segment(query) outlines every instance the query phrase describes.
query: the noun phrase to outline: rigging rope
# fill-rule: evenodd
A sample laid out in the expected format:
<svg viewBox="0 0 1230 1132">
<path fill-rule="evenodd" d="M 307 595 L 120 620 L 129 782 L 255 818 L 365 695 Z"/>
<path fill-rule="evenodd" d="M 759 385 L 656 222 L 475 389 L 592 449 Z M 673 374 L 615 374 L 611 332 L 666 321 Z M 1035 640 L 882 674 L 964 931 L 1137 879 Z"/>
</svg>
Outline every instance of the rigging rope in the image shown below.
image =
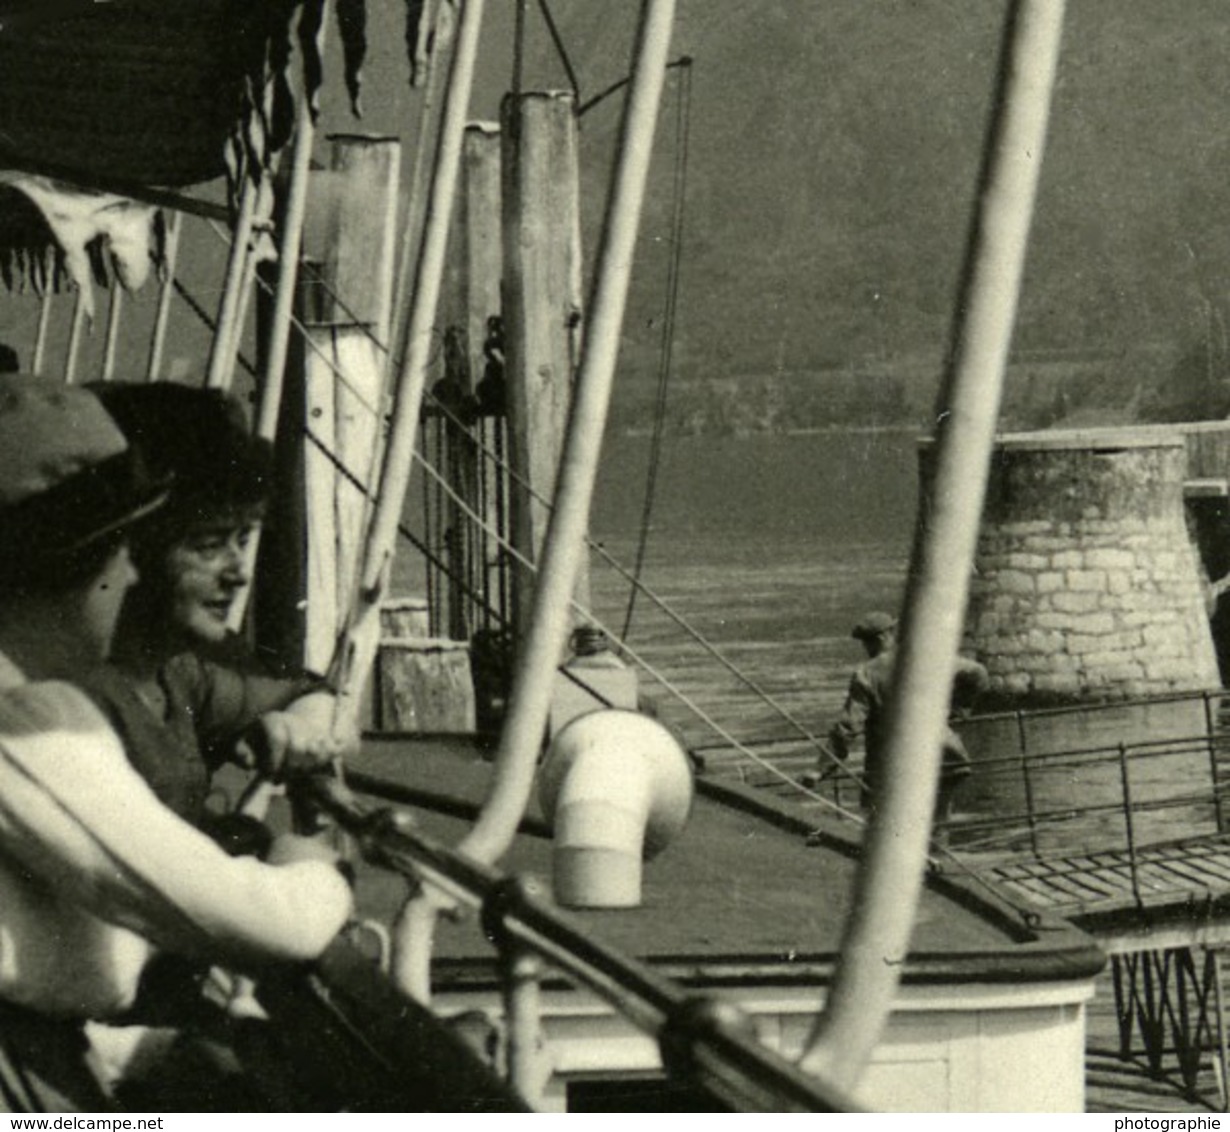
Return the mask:
<svg viewBox="0 0 1230 1132">
<path fill-rule="evenodd" d="M 581 118 L 608 98 L 629 85 L 629 77 L 624 77 L 614 82 L 595 95 L 579 104 L 576 117 Z M 674 68 L 691 66 L 692 57 L 685 55 L 666 64 L 668 70 Z"/>
<path fill-rule="evenodd" d="M 636 577 L 601 544 L 587 538 L 588 548 L 643 594 L 650 602 L 747 689 L 754 694 L 836 770 L 846 773 L 861 789 L 863 781 L 817 736 L 755 681 L 736 666 L 669 604 Z M 322 350 L 300 320 L 292 316 L 292 324 L 309 348 L 368 412 L 383 415 L 348 378 L 335 361 Z M 508 478 L 549 511 L 553 502 L 541 494 L 503 458 L 474 437 L 475 449 L 502 469 Z M 485 518 L 479 516 L 445 483 L 444 488 L 471 520 L 493 537 L 498 546 L 532 571 L 535 567 L 498 530 L 493 530 Z M 357 328 L 382 352 L 388 353 L 388 346 L 379 340 L 369 324 L 354 317 L 354 313 L 323 277 L 317 276 L 314 280 L 345 315 L 353 319 Z M 623 644 L 623 650 L 704 722 L 712 724 L 707 716 L 628 646 Z M 460 428 L 467 425 L 446 402 L 427 389 L 425 395 L 442 415 Z M 795 779 L 773 767 L 774 774 L 809 796 L 817 796 Z M 434 479 L 442 479 L 437 470 L 417 451 L 413 458 Z M 724 730 L 715 727 L 715 733 L 741 752 L 749 753 L 745 745 L 732 740 Z M 596 620 L 589 610 L 576 606 L 578 610 L 615 639 L 617 635 Z M 210 224 L 219 238 L 226 242 L 226 233 L 215 224 Z M 270 284 L 257 276 L 258 285 L 271 293 Z M 751 757 L 761 767 L 771 765 L 758 756 Z"/>
<path fill-rule="evenodd" d="M 578 77 L 571 61 L 565 44 L 546 0 L 539 0 L 539 7 L 561 62 L 568 77 L 576 102 L 580 103 L 580 87 Z"/>
<path fill-rule="evenodd" d="M 683 238 L 684 213 L 686 197 L 690 124 L 691 66 L 683 66 L 677 87 L 675 127 L 675 159 L 672 189 L 671 248 L 669 256 L 653 429 L 633 575 L 620 641 L 626 641 L 631 629 L 647 548 L 663 444 L 668 389 L 672 367 Z"/>
<path fill-rule="evenodd" d="M 185 286 L 178 277 L 173 276 L 169 281 L 176 292 L 209 330 L 213 333 L 217 332 L 216 320 Z M 236 356 L 241 367 L 251 376 L 258 376 L 255 365 L 240 350 Z"/>
<path fill-rule="evenodd" d="M 760 685 L 731 662 L 705 637 L 661 597 L 639 580 L 601 544 L 587 538 L 587 546 L 625 580 L 639 589 L 652 604 L 786 723 L 834 768 L 844 771 L 861 787 L 861 779 L 807 727 L 779 703 Z M 325 354 L 299 319 L 292 317 L 292 324 L 301 335 L 307 346 L 371 414 L 379 412 L 350 381 L 334 360 Z M 553 502 L 541 494 L 500 455 L 474 437 L 475 450 L 504 471 L 508 478 L 549 511 Z M 458 500 L 464 513 L 495 539 L 496 545 L 532 570 L 534 566 L 514 549 L 510 541 L 477 514 L 446 485 L 446 490 Z M 465 423 L 446 402 L 427 389 L 425 395 L 440 413 L 459 427 L 465 428 Z M 353 312 L 322 277 L 315 280 L 344 313 L 353 318 Z M 355 320 L 355 324 L 380 351 L 387 353 L 388 349 L 365 322 Z M 435 468 L 416 451 L 414 459 L 433 477 L 439 476 Z M 645 669 L 674 694 L 673 687 L 645 663 Z M 805 793 L 811 793 L 794 779 L 774 771 Z M 270 284 L 258 278 L 258 285 L 270 291 Z M 636 654 L 625 645 L 624 650 L 635 659 Z M 583 614 L 596 621 L 588 611 L 578 607 Z M 758 757 L 753 760 L 763 766 L 765 761 Z M 691 701 L 680 700 L 691 709 Z M 719 737 L 728 738 L 724 732 L 718 731 Z M 225 240 L 225 232 L 218 231 L 219 236 Z"/>
<path fill-rule="evenodd" d="M 739 740 L 639 652 L 623 642 L 622 651 L 733 750 L 791 788 L 796 793 L 861 826 L 866 825 L 865 817 L 808 787 Z M 638 586 L 648 600 L 785 721 L 795 728 L 804 740 L 861 788 L 862 780 L 819 739 L 752 679 L 741 671 L 655 592 L 632 577 L 631 573 L 601 545 L 589 540 L 589 547 L 627 580 Z M 470 520 L 491 535 L 499 546 L 528 570 L 535 571 L 536 566 L 470 506 L 434 466 L 416 451 L 413 458 Z M 948 848 L 933 842 L 927 859 L 933 867 L 945 860 L 966 878 L 1005 899 L 1026 919 L 1037 912 L 1008 896 Z M 292 325 L 340 383 L 346 386 L 369 412 L 384 414 L 369 403 L 333 360 L 316 343 L 302 322 L 292 316 Z M 307 428 L 304 434 L 367 499 L 371 491 Z M 552 506 L 497 455 L 475 438 L 476 447 L 544 505 Z M 171 279 L 176 291 L 205 325 L 213 328 L 213 319 L 177 278 Z M 599 629 L 613 637 L 612 630 L 573 597 L 571 607 Z M 398 532 L 429 558 L 435 557 L 406 526 L 399 524 Z M 427 391 L 441 413 L 460 426 L 465 426 L 446 404 Z M 378 339 L 366 323 L 355 322 L 379 349 L 387 353 L 388 347 Z M 351 313 L 323 279 L 319 282 L 344 312 Z M 246 370 L 255 376 L 255 367 L 240 355 L 239 360 Z M 270 285 L 257 277 L 258 285 L 271 292 Z"/>
</svg>

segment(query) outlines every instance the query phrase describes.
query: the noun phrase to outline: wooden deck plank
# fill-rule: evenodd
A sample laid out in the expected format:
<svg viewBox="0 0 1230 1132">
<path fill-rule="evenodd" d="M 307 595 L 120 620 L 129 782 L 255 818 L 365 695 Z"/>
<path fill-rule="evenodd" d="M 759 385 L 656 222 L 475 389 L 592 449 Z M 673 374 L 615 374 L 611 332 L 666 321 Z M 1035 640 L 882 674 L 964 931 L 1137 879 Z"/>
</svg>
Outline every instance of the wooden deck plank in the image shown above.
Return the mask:
<svg viewBox="0 0 1230 1132">
<path fill-rule="evenodd" d="M 1141 861 L 1136 868 L 1142 894 L 1154 894 L 1187 891 L 1190 886 L 1186 885 L 1162 863 L 1154 861 Z"/>
<path fill-rule="evenodd" d="M 1207 900 L 1230 892 L 1230 846 L 1202 842 L 1189 845 L 1179 843 L 1144 848 L 1136 853 L 1136 882 L 1134 886 L 1131 854 L 1124 851 L 1106 851 L 1058 857 L 1001 861 L 982 874 L 1044 910 L 1068 915 L 1096 908 L 1103 910 L 1120 903 L 1125 912 L 1136 908 L 1138 901 L 1148 907 L 1186 899 Z"/>
<path fill-rule="evenodd" d="M 1084 883 L 1082 878 L 1074 873 L 1054 874 L 1046 880 L 1059 890 L 1067 893 L 1082 903 L 1092 899 L 1102 900 L 1107 894 Z"/>
<path fill-rule="evenodd" d="M 1017 879 L 1004 882 L 1007 889 L 1019 895 L 1028 902 L 1045 909 L 1054 910 L 1069 903 L 1065 899 L 1061 899 L 1059 894 L 1043 884 L 1025 879 Z"/>
<path fill-rule="evenodd" d="M 1167 863 L 1168 869 L 1178 875 L 1185 877 L 1205 895 L 1214 895 L 1224 890 L 1226 886 L 1218 883 L 1217 879 L 1199 868 L 1193 860 L 1174 860 Z"/>
<path fill-rule="evenodd" d="M 1101 897 L 1115 897 L 1119 898 L 1130 897 L 1131 893 L 1130 880 L 1119 875 L 1111 873 L 1107 870 L 1099 870 L 1095 872 L 1088 872 L 1080 875 L 1081 883 L 1087 885 L 1093 893 Z"/>
<path fill-rule="evenodd" d="M 1062 867 L 1058 869 L 1061 875 L 1068 876 L 1099 891 L 1122 892 L 1124 885 L 1124 876 L 1105 866 L 1096 863 L 1091 857 L 1069 857 L 1062 860 Z"/>
<path fill-rule="evenodd" d="M 1188 859 L 1196 862 L 1223 883 L 1226 888 L 1230 888 L 1230 854 L 1223 849 L 1216 853 L 1195 853 Z"/>
</svg>

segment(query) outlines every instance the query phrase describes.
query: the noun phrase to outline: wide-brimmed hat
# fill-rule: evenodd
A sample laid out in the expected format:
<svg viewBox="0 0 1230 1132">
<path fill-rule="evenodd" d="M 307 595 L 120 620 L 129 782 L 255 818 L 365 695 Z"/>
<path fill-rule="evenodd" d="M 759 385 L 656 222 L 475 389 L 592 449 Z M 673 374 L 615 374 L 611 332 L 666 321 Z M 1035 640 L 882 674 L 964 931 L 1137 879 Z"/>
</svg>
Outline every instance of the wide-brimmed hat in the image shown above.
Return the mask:
<svg viewBox="0 0 1230 1132">
<path fill-rule="evenodd" d="M 98 399 L 83 388 L 63 385 L 50 379 L 0 373 L 0 546 L 4 547 L 0 573 L 11 575 L 76 554 L 156 509 L 166 499 L 167 483 L 152 475 Z"/>
<path fill-rule="evenodd" d="M 859 640 L 868 640 L 882 635 L 895 629 L 898 620 L 887 612 L 873 611 L 863 615 L 852 629 L 852 637 Z"/>
<path fill-rule="evenodd" d="M 271 443 L 251 435 L 240 401 L 220 390 L 186 386 L 168 382 L 145 384 L 110 382 L 90 386 L 131 444 L 137 448 L 154 474 L 173 476 L 174 482 L 166 514 L 190 518 L 229 508 L 255 506 L 265 501 L 270 489 L 273 452 Z"/>
</svg>

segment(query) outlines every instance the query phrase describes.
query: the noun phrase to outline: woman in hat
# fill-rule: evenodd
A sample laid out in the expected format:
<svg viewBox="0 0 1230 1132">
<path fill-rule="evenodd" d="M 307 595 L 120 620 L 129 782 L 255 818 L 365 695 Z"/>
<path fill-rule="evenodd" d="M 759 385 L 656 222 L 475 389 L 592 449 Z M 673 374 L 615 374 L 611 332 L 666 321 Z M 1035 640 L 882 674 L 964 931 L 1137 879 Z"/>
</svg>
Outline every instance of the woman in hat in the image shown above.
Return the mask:
<svg viewBox="0 0 1230 1132">
<path fill-rule="evenodd" d="M 95 387 L 98 397 L 151 467 L 172 480 L 169 502 L 133 539 L 133 556 L 142 577 L 125 600 L 109 665 L 92 674 L 86 685 L 124 735 L 132 762 L 168 806 L 195 823 L 204 823 L 211 776 L 225 761 L 256 762 L 263 773 L 275 777 L 289 766 L 310 767 L 332 761 L 357 745 L 357 736 L 342 742 L 333 735 L 334 699 L 322 679 L 303 674 L 269 674 L 242 649 L 228 627 L 233 607 L 250 581 L 245 551 L 267 495 L 272 451 L 267 443 L 250 436 L 237 402 L 219 392 L 170 384 L 130 385 L 115 383 Z"/>
<path fill-rule="evenodd" d="M 90 392 L 37 379 L 0 374 L 0 657 L 0 1109 L 99 1112 L 110 1103 L 90 1067 L 83 1025 L 127 1010 L 151 957 L 161 951 L 234 966 L 269 959 L 301 961 L 320 955 L 352 910 L 349 886 L 316 842 L 285 836 L 270 850 L 269 863 L 230 856 L 161 803 L 129 763 L 118 735 L 92 701 L 69 682 L 107 655 L 125 593 L 136 579 L 127 542 L 140 521 L 154 512 L 165 493 L 145 475 L 121 431 Z"/>
</svg>

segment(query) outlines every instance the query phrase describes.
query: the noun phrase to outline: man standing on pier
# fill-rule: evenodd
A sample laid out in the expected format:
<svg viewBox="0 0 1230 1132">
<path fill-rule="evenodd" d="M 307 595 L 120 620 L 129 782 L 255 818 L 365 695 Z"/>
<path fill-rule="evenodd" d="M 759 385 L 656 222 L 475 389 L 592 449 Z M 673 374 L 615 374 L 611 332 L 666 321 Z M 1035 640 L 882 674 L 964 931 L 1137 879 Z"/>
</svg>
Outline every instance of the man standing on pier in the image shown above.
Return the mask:
<svg viewBox="0 0 1230 1132">
<path fill-rule="evenodd" d="M 861 642 L 868 658 L 852 674 L 842 714 L 829 730 L 828 739 L 833 754 L 846 761 L 853 741 L 862 735 L 865 751 L 862 779 L 861 804 L 865 810 L 873 810 L 883 781 L 883 756 L 886 716 L 885 707 L 890 693 L 896 646 L 896 619 L 887 613 L 877 611 L 866 614 L 854 627 L 851 635 Z M 943 740 L 943 757 L 935 814 L 936 823 L 943 823 L 950 815 L 956 790 L 971 774 L 970 758 L 959 736 L 949 726 Z M 965 710 L 988 685 L 988 673 L 980 663 L 958 656 L 952 695 L 954 707 Z"/>
</svg>

